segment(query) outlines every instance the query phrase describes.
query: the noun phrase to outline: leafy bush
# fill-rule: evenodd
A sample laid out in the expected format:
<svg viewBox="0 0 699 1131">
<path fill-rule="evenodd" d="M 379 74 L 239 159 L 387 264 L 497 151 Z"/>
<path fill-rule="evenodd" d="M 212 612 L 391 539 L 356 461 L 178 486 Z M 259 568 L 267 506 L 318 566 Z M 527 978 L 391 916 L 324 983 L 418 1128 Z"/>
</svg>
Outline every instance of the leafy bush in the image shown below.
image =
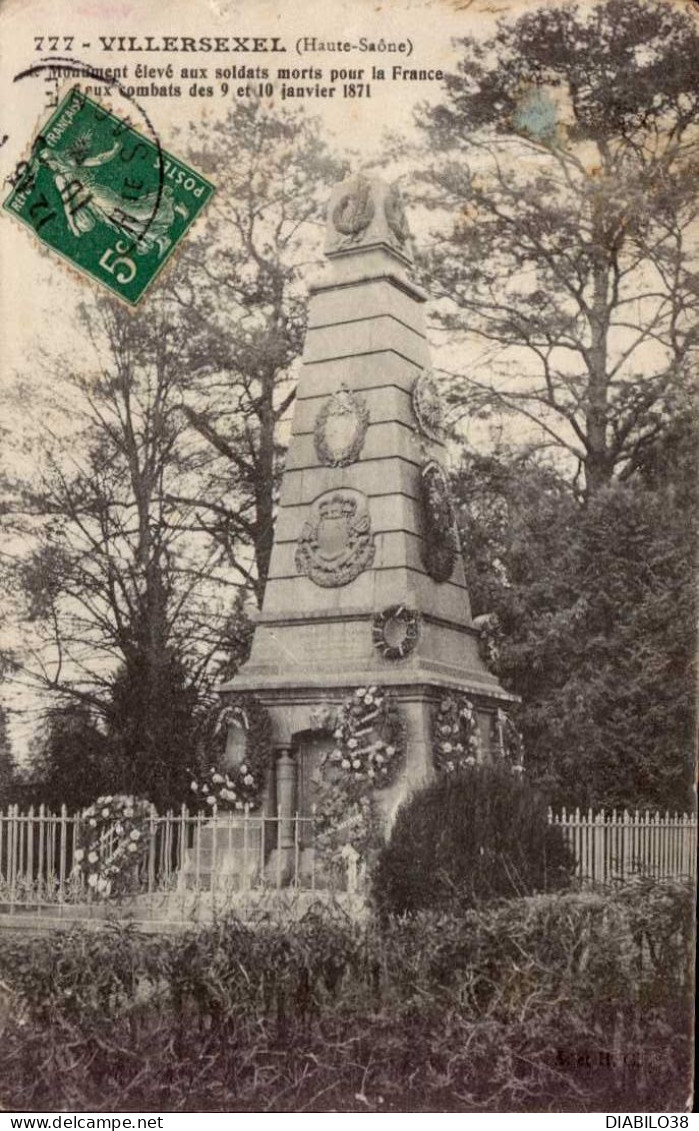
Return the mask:
<svg viewBox="0 0 699 1131">
<path fill-rule="evenodd" d="M 514 776 L 507 765 L 483 765 L 444 775 L 408 799 L 399 809 L 390 839 L 380 856 L 374 874 L 374 893 L 381 910 L 393 913 L 413 912 L 428 908 L 447 910 L 472 906 L 481 900 L 555 890 L 568 885 L 574 864 L 560 830 L 548 825 L 546 807 L 534 790 L 520 777 Z"/>
<path fill-rule="evenodd" d="M 160 937 L 114 926 L 100 931 L 75 930 L 41 938 L 0 936 L 0 1101 L 3 1110 L 314 1112 L 351 1111 L 678 1111 L 686 1105 L 691 1071 L 693 892 L 687 885 L 640 882 L 619 891 L 541 895 L 471 910 L 460 916 L 431 912 L 359 926 L 337 911 L 317 906 L 298 922 L 246 924 L 232 918 L 198 929 Z"/>
</svg>

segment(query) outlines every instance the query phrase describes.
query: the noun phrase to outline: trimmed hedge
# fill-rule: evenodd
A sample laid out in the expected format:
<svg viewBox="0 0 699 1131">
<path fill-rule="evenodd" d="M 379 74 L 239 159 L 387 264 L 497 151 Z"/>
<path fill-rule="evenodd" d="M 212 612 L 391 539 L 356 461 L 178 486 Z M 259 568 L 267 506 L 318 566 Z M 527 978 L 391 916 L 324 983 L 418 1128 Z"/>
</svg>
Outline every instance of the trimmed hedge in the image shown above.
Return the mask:
<svg viewBox="0 0 699 1131">
<path fill-rule="evenodd" d="M 246 925 L 232 919 L 178 935 L 161 938 L 114 926 L 99 932 L 72 931 L 45 937 L 0 938 L 0 970 L 5 1002 L 0 1017 L 0 1101 L 9 1110 L 312 1112 L 353 1111 L 678 1111 L 686 1106 L 691 1066 L 693 891 L 678 884 L 641 884 L 601 894 L 565 893 L 514 900 L 457 915 L 428 913 L 361 926 L 320 905 L 298 923 Z"/>
<path fill-rule="evenodd" d="M 554 891 L 569 885 L 575 863 L 559 828 L 548 825 L 546 804 L 526 781 L 514 775 L 508 765 L 481 765 L 442 776 L 408 798 L 399 808 L 388 844 L 381 851 L 373 877 L 373 893 L 381 911 L 391 913 L 413 913 L 422 909 L 461 910 L 491 899 L 530 895 L 540 891 Z"/>
</svg>

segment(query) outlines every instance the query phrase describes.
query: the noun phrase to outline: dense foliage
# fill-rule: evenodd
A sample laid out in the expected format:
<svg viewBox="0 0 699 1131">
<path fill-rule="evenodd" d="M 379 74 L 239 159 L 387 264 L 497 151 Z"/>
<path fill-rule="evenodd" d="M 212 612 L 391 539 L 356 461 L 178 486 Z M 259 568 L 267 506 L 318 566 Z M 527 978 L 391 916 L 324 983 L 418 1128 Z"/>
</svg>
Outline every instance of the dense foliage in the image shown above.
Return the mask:
<svg viewBox="0 0 699 1131">
<path fill-rule="evenodd" d="M 696 437 L 692 423 L 681 418 L 661 443 L 647 451 L 643 466 L 632 482 L 611 484 L 582 507 L 557 478 L 528 459 L 507 453 L 464 459 L 455 486 L 465 545 L 467 576 L 475 613 L 496 613 L 500 629 L 499 675 L 505 685 L 523 697 L 518 723 L 524 738 L 529 774 L 541 785 L 552 804 L 683 810 L 693 808 L 694 660 L 695 651 Z"/>
<path fill-rule="evenodd" d="M 478 765 L 445 775 L 411 796 L 400 807 L 390 837 L 379 858 L 374 875 L 374 894 L 382 911 L 411 914 L 424 909 L 466 908 L 494 898 L 557 890 L 569 882 L 573 862 L 558 829 L 548 824 L 545 802 L 520 775 L 514 775 L 509 765 Z"/>
<path fill-rule="evenodd" d="M 679 885 L 636 885 L 615 893 L 536 896 L 457 916 L 432 914 L 361 927 L 321 907 L 282 927 L 267 918 L 253 928 L 233 919 L 165 938 L 116 927 L 99 932 L 76 930 L 45 937 L 0 938 L 0 1081 L 0 1101 L 9 1110 L 313 1112 L 350 1111 L 683 1111 L 691 1082 L 692 894 Z"/>
</svg>

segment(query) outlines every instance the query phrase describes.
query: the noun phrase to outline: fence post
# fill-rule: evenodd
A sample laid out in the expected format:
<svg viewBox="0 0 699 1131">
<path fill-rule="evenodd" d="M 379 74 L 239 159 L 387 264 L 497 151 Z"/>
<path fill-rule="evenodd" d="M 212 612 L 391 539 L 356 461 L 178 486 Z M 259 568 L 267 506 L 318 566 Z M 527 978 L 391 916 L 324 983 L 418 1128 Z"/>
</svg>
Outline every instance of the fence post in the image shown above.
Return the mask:
<svg viewBox="0 0 699 1131">
<path fill-rule="evenodd" d="M 300 860 L 299 829 L 299 816 L 298 812 L 295 812 L 294 823 L 294 869 L 293 884 L 294 888 L 298 888 L 299 884 L 299 864 Z"/>
<path fill-rule="evenodd" d="M 152 910 L 150 898 L 154 892 L 156 871 L 155 863 L 156 843 L 156 813 L 155 806 L 151 803 L 149 815 L 149 837 L 147 867 L 147 893 L 149 897 L 149 911 Z"/>
<path fill-rule="evenodd" d="M 44 865 L 45 841 L 45 807 L 42 802 L 39 807 L 38 820 L 39 829 L 38 846 L 37 896 L 40 904 L 43 891 Z"/>
<path fill-rule="evenodd" d="M 260 887 L 264 886 L 265 878 L 265 856 L 266 822 L 263 808 L 260 812 L 260 839 L 259 884 Z"/>
<path fill-rule="evenodd" d="M 61 805 L 60 820 L 59 863 L 59 902 L 62 908 L 65 898 L 66 869 L 67 865 L 67 809 L 65 803 Z M 75 842 L 77 829 L 77 825 L 74 830 L 73 845 L 73 855 L 75 848 Z"/>
<path fill-rule="evenodd" d="M 213 805 L 212 816 L 213 821 L 212 830 L 211 855 L 210 868 L 209 885 L 213 901 L 213 896 L 216 879 L 217 834 L 218 822 L 218 815 L 217 806 Z"/>
<path fill-rule="evenodd" d="M 13 914 L 16 891 L 17 863 L 16 858 L 17 842 L 17 831 L 16 814 L 17 806 L 8 806 L 8 859 L 9 881 L 10 914 Z"/>
<path fill-rule="evenodd" d="M 594 852 L 595 850 L 594 874 L 595 882 L 605 882 L 605 856 L 606 824 L 603 811 L 598 811 L 595 821 L 594 834 L 595 843 Z"/>
<path fill-rule="evenodd" d="M 18 875 L 21 886 L 24 876 L 26 861 L 26 820 L 23 814 L 20 813 L 17 805 L 18 837 L 19 852 L 18 855 Z"/>
<path fill-rule="evenodd" d="M 27 846 L 26 857 L 26 873 L 27 891 L 34 895 L 34 808 L 31 804 L 26 819 L 26 842 Z"/>
<path fill-rule="evenodd" d="M 179 830 L 176 862 L 178 872 L 182 869 L 185 859 L 185 854 L 187 846 L 186 841 L 186 834 L 188 815 L 187 805 L 183 802 L 181 806 L 179 822 Z"/>
<path fill-rule="evenodd" d="M 630 858 L 631 854 L 630 839 L 630 814 L 625 808 L 622 816 L 621 851 L 621 877 L 625 880 L 629 876 L 631 869 L 631 865 Z"/>
<path fill-rule="evenodd" d="M 201 872 L 201 841 L 202 815 L 199 809 L 196 814 L 194 835 L 196 839 L 195 850 L 195 889 L 198 895 L 200 894 Z"/>
<path fill-rule="evenodd" d="M 277 854 L 276 883 L 277 889 L 280 889 L 282 885 L 282 852 L 281 848 L 282 842 L 282 807 L 278 804 L 277 811 Z"/>
<path fill-rule="evenodd" d="M 249 822 L 250 818 L 249 813 L 249 804 L 246 803 L 244 807 L 243 822 L 243 870 L 240 888 L 246 892 L 249 888 L 248 857 Z"/>
</svg>

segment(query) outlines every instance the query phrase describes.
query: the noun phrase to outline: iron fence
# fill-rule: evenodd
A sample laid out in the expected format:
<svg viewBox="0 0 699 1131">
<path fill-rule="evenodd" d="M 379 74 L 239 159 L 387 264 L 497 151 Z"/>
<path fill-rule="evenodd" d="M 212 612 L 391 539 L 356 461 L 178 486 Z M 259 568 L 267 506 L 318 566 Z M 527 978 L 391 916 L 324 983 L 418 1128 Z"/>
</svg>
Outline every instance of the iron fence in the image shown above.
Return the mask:
<svg viewBox="0 0 699 1131">
<path fill-rule="evenodd" d="M 84 866 L 77 863 L 76 852 L 84 841 L 83 818 L 64 807 L 56 813 L 43 806 L 23 812 L 13 805 L 0 815 L 0 916 L 36 913 L 66 917 L 126 913 L 142 917 L 190 917 L 216 906 L 232 906 L 249 896 L 261 897 L 270 892 L 362 892 L 364 881 L 362 862 L 350 845 L 338 852 L 330 865 L 327 854 L 319 853 L 319 824 L 314 816 L 250 813 L 232 814 L 190 813 L 187 807 L 160 815 L 152 808 L 144 832 L 144 846 L 137 863 L 122 876 L 117 897 L 106 900 Z M 640 876 L 693 879 L 696 874 L 697 819 L 689 814 L 563 811 L 549 811 L 549 824 L 561 829 L 575 857 L 577 879 L 590 887 Z M 118 838 L 111 828 L 101 842 L 94 874 L 111 859 Z"/>
<path fill-rule="evenodd" d="M 605 811 L 565 811 L 555 813 L 549 809 L 549 823 L 561 829 L 575 858 L 577 878 L 586 885 L 602 885 L 642 876 L 658 879 L 694 879 L 696 874 L 697 820 L 695 815 L 653 812 Z"/>
<path fill-rule="evenodd" d="M 119 839 L 112 827 L 102 836 L 92 872 L 75 853 L 85 842 L 83 817 L 69 813 L 64 805 L 57 814 L 43 806 L 23 813 L 14 805 L 0 816 L 0 914 L 39 913 L 67 917 L 84 913 L 91 917 L 117 909 L 135 914 L 181 915 L 207 906 L 233 904 L 246 894 L 285 891 L 319 892 L 330 889 L 355 894 L 361 886 L 362 870 L 357 853 L 349 847 L 341 851 L 334 863 L 318 862 L 318 823 L 315 816 L 262 815 L 245 811 L 239 814 L 192 813 L 186 808 L 160 815 L 152 808 L 144 831 L 144 845 L 136 864 L 122 872 L 117 890 L 105 901 L 97 881 L 113 857 Z"/>
</svg>

